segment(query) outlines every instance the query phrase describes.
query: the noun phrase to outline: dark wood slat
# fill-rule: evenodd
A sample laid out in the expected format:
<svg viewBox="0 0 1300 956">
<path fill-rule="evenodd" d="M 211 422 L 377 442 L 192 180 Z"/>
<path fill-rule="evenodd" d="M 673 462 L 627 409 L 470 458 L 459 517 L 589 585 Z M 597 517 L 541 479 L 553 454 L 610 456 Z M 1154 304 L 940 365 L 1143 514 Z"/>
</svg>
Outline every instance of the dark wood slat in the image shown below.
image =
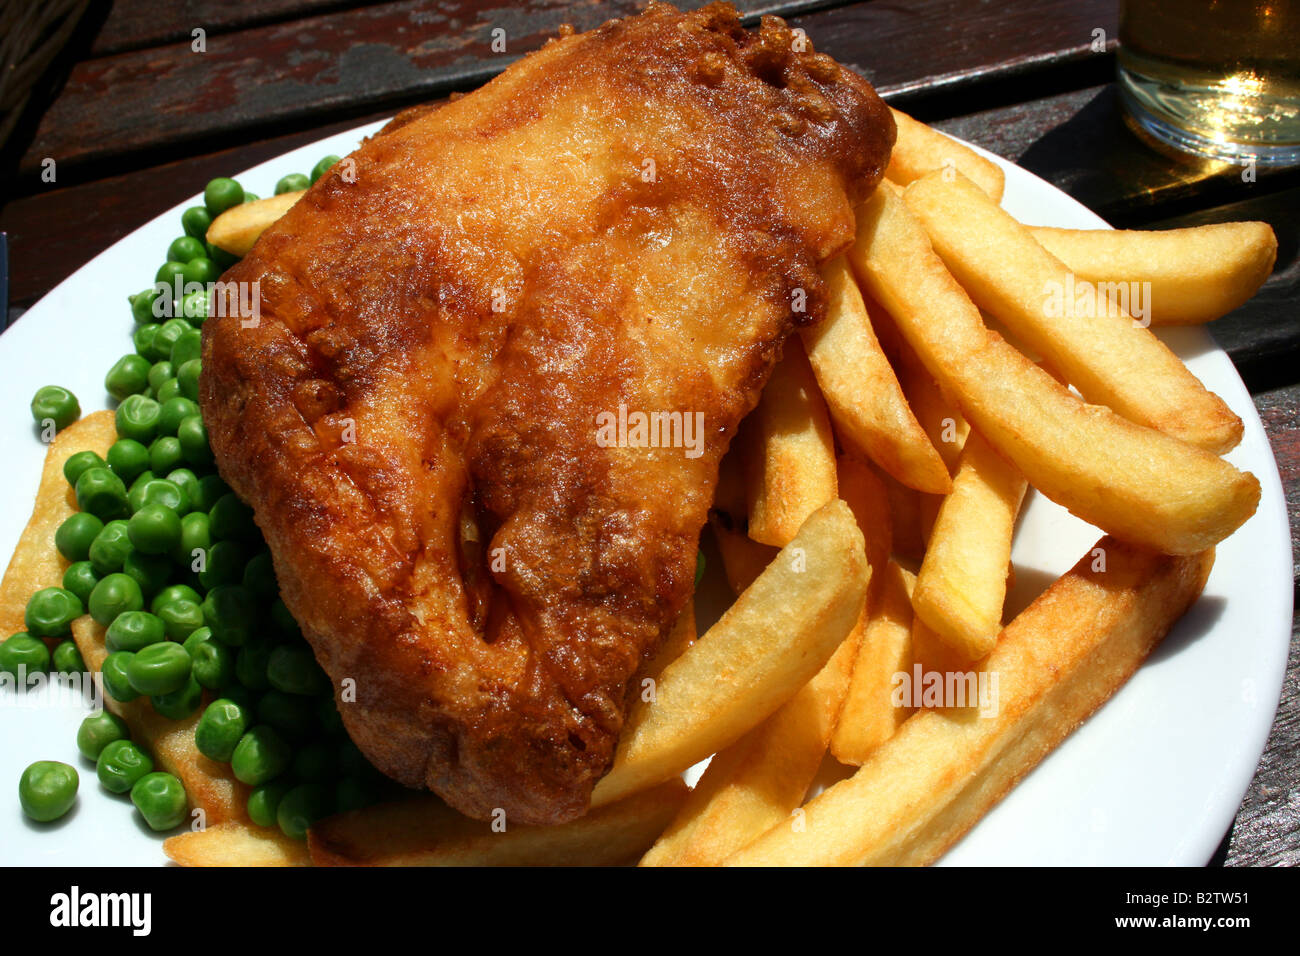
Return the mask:
<svg viewBox="0 0 1300 956">
<path fill-rule="evenodd" d="M 1300 831 L 1300 804 L 1297 800 L 1296 767 L 1300 746 L 1300 617 L 1294 623 L 1287 672 L 1278 709 L 1263 756 L 1234 823 L 1225 864 L 1247 866 L 1300 865 L 1300 850 L 1295 837 Z M 1300 583 L 1300 456 L 1300 385 L 1293 384 L 1254 396 L 1255 402 L 1270 439 L 1287 498 L 1293 553 L 1293 574 Z"/>
<path fill-rule="evenodd" d="M 64 90 L 45 115 L 19 167 L 29 179 L 46 156 L 70 173 L 96 162 L 118 161 L 158 148 L 201 150 L 240 137 L 250 139 L 287 124 L 309 125 L 476 86 L 524 52 L 537 47 L 565 21 L 584 29 L 635 10 L 639 0 L 591 0 L 577 5 L 516 8 L 501 0 L 449 0 L 434 7 L 407 0 L 211 37 L 206 54 L 194 54 L 186 43 L 88 60 L 75 66 Z M 963 4 L 950 0 L 914 0 L 906 5 L 874 2 L 794 17 L 819 47 L 865 70 L 893 94 L 915 94 L 926 87 L 955 88 L 1004 73 L 1085 55 L 1094 26 L 1114 33 L 1115 0 L 1020 0 Z M 744 0 L 739 5 L 746 14 L 789 13 L 826 5 L 826 0 Z M 491 30 L 506 30 L 507 53 L 491 53 Z"/>
<path fill-rule="evenodd" d="M 89 51 L 91 56 L 100 56 L 191 39 L 193 28 L 202 27 L 209 35 L 366 5 L 367 0 L 243 0 L 233 3 L 228 0 L 175 0 L 161 5 L 153 0 L 113 0 L 111 8 Z"/>
<path fill-rule="evenodd" d="M 0 230 L 10 235 L 10 305 L 26 308 L 104 249 L 170 207 L 201 190 L 208 179 L 233 174 L 295 148 L 386 115 L 381 113 L 215 152 L 73 186 L 45 190 L 11 202 L 0 210 Z M 148 284 L 149 275 L 141 274 L 142 286 Z"/>
</svg>

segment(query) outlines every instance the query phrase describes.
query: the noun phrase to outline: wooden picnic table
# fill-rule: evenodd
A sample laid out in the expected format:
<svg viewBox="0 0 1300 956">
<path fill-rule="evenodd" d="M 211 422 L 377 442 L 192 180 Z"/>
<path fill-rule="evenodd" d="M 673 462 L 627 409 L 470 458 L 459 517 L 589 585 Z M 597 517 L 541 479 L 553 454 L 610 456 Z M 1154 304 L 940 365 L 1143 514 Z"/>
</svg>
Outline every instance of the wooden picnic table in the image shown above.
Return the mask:
<svg viewBox="0 0 1300 956">
<path fill-rule="evenodd" d="M 523 6 L 496 0 L 241 0 L 180 0 L 162 5 L 143 0 L 98 0 L 90 9 L 21 118 L 3 156 L 0 229 L 9 236 L 11 320 L 107 246 L 198 190 L 213 176 L 232 174 L 288 150 L 410 105 L 474 88 L 569 23 L 582 30 L 636 10 L 640 0 L 541 0 Z M 1224 169 L 1165 154 L 1139 141 L 1122 120 L 1114 82 L 1119 0 L 736 0 L 750 18 L 776 13 L 806 32 L 816 47 L 865 74 L 891 103 L 939 127 L 1014 161 L 1083 202 L 1118 227 L 1152 228 L 1240 219 L 1267 220 L 1277 232 L 1280 248 L 1275 274 L 1251 302 L 1209 327 L 1248 385 L 1273 445 L 1286 489 L 1294 553 L 1300 513 L 1300 231 L 1300 170 L 1267 171 L 1246 183 L 1237 168 Z M 1215 862 L 1250 864 L 1300 863 L 1300 644 L 1294 631 L 1287 680 L 1266 753 Z M 41 178 L 46 158 L 57 161 L 55 182 Z M 492 49 L 496 30 L 504 30 L 505 51 Z"/>
</svg>

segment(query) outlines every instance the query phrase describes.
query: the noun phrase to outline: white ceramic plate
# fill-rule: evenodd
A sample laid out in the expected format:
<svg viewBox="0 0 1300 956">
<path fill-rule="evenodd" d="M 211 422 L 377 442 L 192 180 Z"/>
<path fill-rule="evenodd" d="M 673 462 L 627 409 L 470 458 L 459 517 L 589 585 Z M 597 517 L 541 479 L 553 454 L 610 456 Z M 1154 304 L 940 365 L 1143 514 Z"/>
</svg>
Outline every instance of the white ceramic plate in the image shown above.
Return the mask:
<svg viewBox="0 0 1300 956">
<path fill-rule="evenodd" d="M 1204 864 L 1214 851 L 1238 808 L 1262 752 L 1278 699 L 1290 639 L 1292 591 L 1289 531 L 1277 469 L 1253 404 L 1227 356 L 1198 328 L 1161 334 L 1209 387 L 1220 394 L 1246 423 L 1244 441 L 1228 458 L 1260 479 L 1264 491 L 1258 513 L 1218 550 L 1218 559 L 1204 595 L 1127 686 L 1032 773 L 943 859 L 947 864 Z M 131 347 L 127 295 L 146 287 L 179 228 L 180 212 L 202 199 L 194 196 L 123 239 L 55 288 L 0 338 L 0 442 L 6 452 L 0 490 L 9 506 L 0 515 L 0 554 L 6 562 L 28 516 L 44 455 L 26 406 L 37 386 L 56 382 L 76 392 L 86 413 L 109 405 L 102 383 L 108 366 Z M 73 738 L 85 709 L 74 706 L 17 707 L 12 692 L 0 693 L 0 794 L 0 864 L 160 864 L 162 839 L 146 829 L 127 800 L 99 789 L 92 765 L 78 756 Z M 1097 531 L 1031 491 L 1014 550 L 1018 587 L 1008 598 L 1017 609 L 1072 564 L 1100 537 Z M 21 814 L 14 790 L 23 767 L 38 759 L 64 760 L 78 766 L 82 780 L 78 804 L 68 817 L 51 825 L 32 824 Z M 1079 228 L 1106 227 L 1096 215 L 1034 175 L 986 153 L 1007 171 L 1005 207 L 1026 223 Z M 381 124 L 371 124 L 299 149 L 237 175 L 244 187 L 266 197 L 285 173 L 307 171 L 323 154 L 346 154 Z"/>
</svg>

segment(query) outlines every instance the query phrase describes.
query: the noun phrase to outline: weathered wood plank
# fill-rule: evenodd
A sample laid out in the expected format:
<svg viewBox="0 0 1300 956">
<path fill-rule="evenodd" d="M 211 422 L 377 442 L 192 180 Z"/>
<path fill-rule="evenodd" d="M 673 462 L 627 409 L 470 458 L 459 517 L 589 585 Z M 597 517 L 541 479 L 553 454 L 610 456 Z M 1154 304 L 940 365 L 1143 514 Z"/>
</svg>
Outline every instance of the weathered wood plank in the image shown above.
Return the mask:
<svg viewBox="0 0 1300 956">
<path fill-rule="evenodd" d="M 252 139 L 288 124 L 307 126 L 476 86 L 554 33 L 563 22 L 590 29 L 611 16 L 633 13 L 642 0 L 588 0 L 572 5 L 544 4 L 523 9 L 501 0 L 447 0 L 433 7 L 419 0 L 404 0 L 208 37 L 206 53 L 195 53 L 188 42 L 87 60 L 75 66 L 61 95 L 46 113 L 19 167 L 29 178 L 47 156 L 69 171 L 162 148 L 198 150 L 230 144 L 231 138 Z M 871 74 L 888 91 L 899 96 L 934 86 L 949 89 L 1087 54 L 1094 27 L 1113 33 L 1116 0 L 1059 0 L 963 3 L 952 0 L 914 0 L 906 5 L 872 2 L 793 17 L 818 46 Z M 745 14 L 793 13 L 827 4 L 827 0 L 739 0 Z M 493 30 L 505 30 L 505 53 L 492 50 Z"/>
<path fill-rule="evenodd" d="M 359 7 L 379 0 L 243 0 L 235 4 L 226 0 L 173 0 L 162 5 L 153 0 L 113 0 L 111 7 L 90 48 L 90 55 L 97 57 L 125 51 L 189 40 L 193 29 L 202 28 L 210 35 L 275 22 L 297 19 L 332 11 Z"/>
<path fill-rule="evenodd" d="M 1300 865 L 1300 779 L 1296 772 L 1300 751 L 1300 619 L 1293 624 L 1289 661 L 1278 709 L 1263 757 L 1239 811 L 1230 838 L 1225 864 L 1247 866 Z M 1300 385 L 1292 385 L 1255 396 L 1255 402 L 1269 435 L 1284 486 L 1291 526 L 1294 571 L 1300 581 L 1300 476 Z"/>
</svg>

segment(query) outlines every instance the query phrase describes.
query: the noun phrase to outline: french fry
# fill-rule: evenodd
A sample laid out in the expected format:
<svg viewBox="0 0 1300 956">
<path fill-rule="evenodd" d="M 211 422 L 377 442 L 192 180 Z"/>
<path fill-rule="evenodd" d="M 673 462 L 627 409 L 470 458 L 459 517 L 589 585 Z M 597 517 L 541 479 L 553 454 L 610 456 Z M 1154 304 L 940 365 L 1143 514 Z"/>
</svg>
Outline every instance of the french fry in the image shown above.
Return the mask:
<svg viewBox="0 0 1300 956">
<path fill-rule="evenodd" d="M 891 560 L 873 578 L 875 583 L 870 611 L 841 710 L 830 741 L 831 754 L 842 764 L 860 766 L 873 751 L 892 736 L 912 712 L 912 707 L 894 706 L 894 674 L 909 672 L 912 664 L 911 636 L 913 613 L 910 596 L 916 577 Z"/>
<path fill-rule="evenodd" d="M 899 111 L 891 108 L 897 127 L 897 137 L 886 172 L 886 179 L 903 186 L 933 171 L 957 171 L 971 179 L 995 202 L 1001 202 L 1006 178 L 1001 168 L 958 141 Z"/>
<path fill-rule="evenodd" d="M 812 514 L 798 534 L 705 635 L 662 672 L 652 702 L 638 697 L 627 717 L 611 769 L 594 790 L 591 806 L 602 806 L 680 774 L 695 763 L 728 746 L 771 715 L 818 672 L 851 631 L 862 610 L 870 572 L 865 559 L 863 538 L 847 505 L 837 499 Z"/>
<path fill-rule="evenodd" d="M 1149 305 L 1151 325 L 1180 325 L 1205 323 L 1231 312 L 1251 298 L 1271 273 L 1277 258 L 1277 241 L 1271 226 L 1262 222 L 1232 222 L 1158 231 L 1084 230 L 1032 227 L 1033 237 L 1080 279 L 1096 284 L 1137 281 L 1150 283 Z"/>
<path fill-rule="evenodd" d="M 972 661 L 990 652 L 1001 630 L 1013 533 L 1027 481 L 976 432 L 972 430 L 965 444 L 951 494 L 944 498 L 929 538 L 913 595 L 914 611 L 951 647 Z"/>
<path fill-rule="evenodd" d="M 837 465 L 840 495 L 849 506 L 864 537 L 867 560 L 874 576 L 883 569 L 893 549 L 893 528 L 888 491 L 883 481 L 870 466 L 847 454 L 840 456 Z"/>
<path fill-rule="evenodd" d="M 247 254 L 264 231 L 287 212 L 306 191 L 293 191 L 245 203 L 232 207 L 219 215 L 211 223 L 206 234 L 207 242 L 241 258 Z"/>
<path fill-rule="evenodd" d="M 933 173 L 914 182 L 904 191 L 904 202 L 930 236 L 933 247 L 977 306 L 989 312 L 1062 373 L 1087 401 L 1107 406 L 1134 423 L 1151 427 L 1220 455 L 1240 442 L 1243 423 L 1218 396 L 1206 389 L 1169 348 L 1130 315 L 1129 278 L 1116 286 L 1123 298 L 1113 299 L 1100 289 L 1076 280 L 1068 268 L 1035 240 L 1031 232 L 983 194 L 975 184 L 960 175 L 950 180 Z M 1086 290 L 1092 290 L 1091 304 L 1082 296 Z"/>
<path fill-rule="evenodd" d="M 733 592 L 738 596 L 760 575 L 779 553 L 779 549 L 758 543 L 742 532 L 728 525 L 723 513 L 713 512 L 710 516 L 710 524 L 721 555 L 725 575 Z"/>
<path fill-rule="evenodd" d="M 957 408 L 945 398 L 937 383 L 904 340 L 899 345 L 899 358 L 900 378 L 906 396 L 920 423 L 951 473 L 955 473 L 970 428 L 969 424 Z"/>
<path fill-rule="evenodd" d="M 68 458 L 81 451 L 94 451 L 102 457 L 116 440 L 115 415 L 109 411 L 100 411 L 91 414 L 68 426 L 56 435 L 47 450 L 31 517 L 20 536 L 0 584 L 0 641 L 25 629 L 25 608 L 32 594 L 45 587 L 60 586 L 68 563 L 56 549 L 53 538 L 60 524 L 77 511 L 75 497 L 63 474 L 63 467 Z"/>
<path fill-rule="evenodd" d="M 824 757 L 857 654 L 861 630 L 861 619 L 819 673 L 768 719 L 724 751 L 716 754 L 670 826 L 641 860 L 641 866 L 713 866 L 786 817 L 800 805 Z"/>
<path fill-rule="evenodd" d="M 824 321 L 801 330 L 803 344 L 837 431 L 846 444 L 864 454 L 902 483 L 930 493 L 947 493 L 952 486 L 948 469 L 913 415 L 895 375 L 873 331 L 871 317 L 845 260 L 840 256 L 821 270 L 828 288 L 828 312 Z"/>
<path fill-rule="evenodd" d="M 181 780 L 193 807 L 204 811 L 203 824 L 209 827 L 226 822 L 247 823 L 248 787 L 236 779 L 229 765 L 216 762 L 200 753 L 194 744 L 194 733 L 203 708 L 183 720 L 172 720 L 157 713 L 146 698 L 124 703 L 105 695 L 105 708 L 123 719 L 131 729 L 133 739 L 150 752 L 160 767 Z M 99 672 L 108 653 L 105 643 L 105 629 L 87 614 L 72 623 L 73 637 L 89 672 Z"/>
<path fill-rule="evenodd" d="M 281 867 L 310 866 L 311 861 L 306 842 L 289 838 L 281 830 L 235 821 L 227 821 L 205 829 L 178 834 L 163 841 L 163 851 L 170 859 L 182 866 L 193 867 Z"/>
<path fill-rule="evenodd" d="M 686 797 L 687 787 L 677 778 L 622 801 L 594 810 L 571 822 L 554 826 L 516 826 L 505 820 L 505 829 L 498 833 L 491 822 L 476 821 L 460 815 L 432 796 L 418 797 L 395 803 L 388 803 L 330 817 L 311 826 L 307 840 L 313 862 L 319 866 L 365 865 L 372 866 L 593 866 L 624 864 L 636 860 L 668 825 Z"/>
<path fill-rule="evenodd" d="M 1254 513 L 1260 496 L 1259 481 L 1207 451 L 1131 422 L 1103 407 L 1087 405 L 983 325 L 979 312 L 930 247 L 926 235 L 896 195 L 877 190 L 860 211 L 852 262 L 860 277 L 885 306 L 930 373 L 959 402 L 964 415 L 1040 492 L 1108 533 L 1173 554 L 1197 553 L 1224 539 Z"/>
<path fill-rule="evenodd" d="M 801 344 L 794 338 L 787 340 L 782 360 L 777 364 L 752 415 L 755 419 L 748 491 L 749 536 L 758 542 L 782 548 L 791 541 L 808 516 L 837 496 L 834 443 L 827 408 Z"/>
<path fill-rule="evenodd" d="M 726 861 L 728 865 L 924 865 L 938 858 L 1070 732 L 1107 700 L 1128 678 L 1200 594 L 1213 562 L 1213 552 L 1187 556 L 1167 556 L 1104 537 L 1099 544 L 1106 554 L 1105 571 L 1094 571 L 1091 552 L 1011 623 L 983 667 L 998 678 L 996 716 L 983 715 L 973 707 L 924 710 L 913 715 L 861 768 L 805 805 L 801 831 L 781 823 Z"/>
</svg>

